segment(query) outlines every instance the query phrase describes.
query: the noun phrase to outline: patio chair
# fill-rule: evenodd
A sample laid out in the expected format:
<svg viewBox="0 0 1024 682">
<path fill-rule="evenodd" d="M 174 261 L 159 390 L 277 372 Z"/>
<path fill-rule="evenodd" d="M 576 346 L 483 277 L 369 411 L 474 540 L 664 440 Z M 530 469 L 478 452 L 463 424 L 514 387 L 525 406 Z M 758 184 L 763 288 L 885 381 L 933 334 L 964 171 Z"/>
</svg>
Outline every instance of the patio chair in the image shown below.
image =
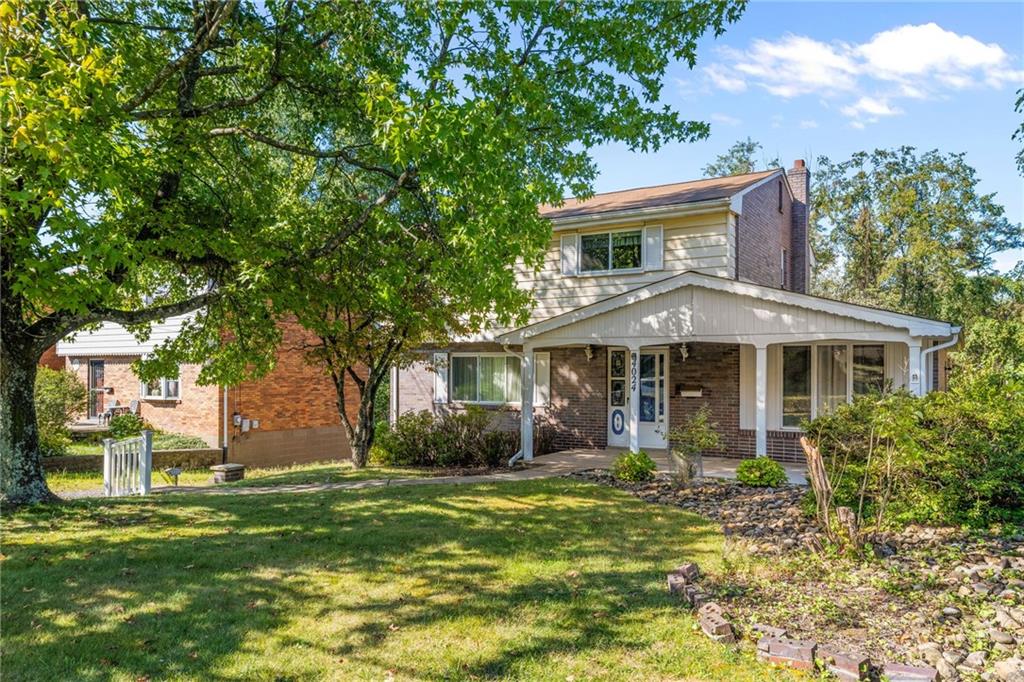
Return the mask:
<svg viewBox="0 0 1024 682">
<path fill-rule="evenodd" d="M 113 404 L 107 407 L 103 413 L 99 415 L 99 420 L 101 424 L 108 424 L 119 406 L 118 400 L 115 400 Z"/>
</svg>

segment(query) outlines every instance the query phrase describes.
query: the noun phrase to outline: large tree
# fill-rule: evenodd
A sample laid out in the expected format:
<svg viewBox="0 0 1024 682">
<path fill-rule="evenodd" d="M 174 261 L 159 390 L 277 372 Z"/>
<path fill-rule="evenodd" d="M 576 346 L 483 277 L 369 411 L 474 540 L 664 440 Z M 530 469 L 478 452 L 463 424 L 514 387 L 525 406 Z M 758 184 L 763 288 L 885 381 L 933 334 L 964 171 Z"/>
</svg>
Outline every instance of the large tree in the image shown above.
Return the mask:
<svg viewBox="0 0 1024 682">
<path fill-rule="evenodd" d="M 1024 245 L 1021 225 L 1009 222 L 994 195 L 980 192 L 976 172 L 966 161 L 963 154 L 919 153 L 909 146 L 896 149 L 856 153 L 848 160 L 836 162 L 824 157 L 819 159 L 812 205 L 818 273 L 814 282 L 819 293 L 918 315 L 968 322 L 1005 295 L 1009 282 L 994 270 L 992 256 L 998 252 Z"/>
<path fill-rule="evenodd" d="M 596 170 L 587 152 L 592 145 L 621 141 L 632 148 L 655 149 L 666 141 L 689 141 L 708 134 L 706 124 L 686 120 L 658 104 L 665 68 L 671 59 L 695 63 L 697 38 L 708 30 L 719 32 L 741 6 L 721 3 L 514 3 L 509 6 L 423 5 L 403 17 L 398 30 L 404 61 L 416 67 L 392 86 L 401 103 L 375 143 L 390 164 L 416 169 L 421 191 L 400 197 L 391 211 L 376 214 L 361 234 L 300 270 L 296 295 L 281 301 L 282 312 L 293 313 L 320 340 L 310 355 L 325 364 L 337 388 L 339 409 L 352 443 L 355 464 L 362 465 L 374 440 L 374 398 L 390 366 L 411 360 L 410 351 L 425 341 L 443 342 L 453 334 L 473 332 L 486 324 L 522 323 L 529 310 L 529 293 L 516 287 L 516 265 L 537 266 L 550 240 L 550 225 L 538 216 L 537 204 L 559 202 L 566 187 L 576 196 L 589 194 Z M 381 180 L 373 177 L 355 181 L 319 167 L 324 193 L 316 195 L 310 221 L 331 230 L 332 217 L 360 209 L 351 195 L 377 195 Z M 357 392 L 358 409 L 348 408 L 350 391 Z"/>
<path fill-rule="evenodd" d="M 277 335 L 275 321 L 295 306 L 297 282 L 290 272 L 331 256 L 364 230 L 395 225 L 393 217 L 418 204 L 426 233 L 443 224 L 438 244 L 459 244 L 482 261 L 508 252 L 534 260 L 548 228 L 536 217 L 535 203 L 587 192 L 596 171 L 585 150 L 600 141 L 621 140 L 641 150 L 707 133 L 707 128 L 655 104 L 668 59 L 693 59 L 696 39 L 707 27 L 718 31 L 742 11 L 742 2 L 690 2 L 678 4 L 562 3 L 485 5 L 378 2 L 346 3 L 281 0 L 256 7 L 235 0 L 149 3 L 21 1 L 0 4 L 3 44 L 2 273 L 2 353 L 0 357 L 0 491 L 10 503 L 48 499 L 41 468 L 32 394 L 36 360 L 62 336 L 104 321 L 120 322 L 144 337 L 151 321 L 198 309 L 185 331 L 141 367 L 144 376 L 175 373 L 177 362 L 203 360 L 202 381 L 226 382 L 267 369 Z M 477 268 L 479 298 L 515 298 L 495 292 L 510 285 L 512 274 L 501 267 Z M 318 213 L 322 196 L 332 196 L 330 215 Z"/>
<path fill-rule="evenodd" d="M 715 159 L 704 167 L 702 172 L 705 177 L 717 177 L 738 175 L 752 173 L 759 169 L 763 170 L 780 166 L 779 158 L 769 159 L 763 153 L 759 163 L 757 156 L 762 150 L 762 145 L 748 136 L 745 140 L 737 140 L 726 152 L 715 157 Z"/>
</svg>

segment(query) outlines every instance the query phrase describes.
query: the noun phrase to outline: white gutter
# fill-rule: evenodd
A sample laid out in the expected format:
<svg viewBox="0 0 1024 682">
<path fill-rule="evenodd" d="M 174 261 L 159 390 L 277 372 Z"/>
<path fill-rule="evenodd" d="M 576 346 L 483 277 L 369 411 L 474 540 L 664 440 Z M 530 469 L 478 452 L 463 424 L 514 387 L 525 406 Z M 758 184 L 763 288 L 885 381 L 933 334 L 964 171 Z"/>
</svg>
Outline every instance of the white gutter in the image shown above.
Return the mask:
<svg viewBox="0 0 1024 682">
<path fill-rule="evenodd" d="M 956 345 L 962 327 L 953 327 L 950 340 L 930 347 L 921 351 L 921 364 L 926 365 L 926 356 L 939 350 L 951 347 Z M 928 375 L 928 383 L 930 391 L 935 387 L 930 386 L 932 374 L 929 370 Z"/>
<path fill-rule="evenodd" d="M 227 451 L 229 444 L 229 435 L 228 397 L 228 387 L 226 384 L 223 389 L 223 439 L 222 443 L 223 447 L 223 458 L 226 459 Z"/>
</svg>

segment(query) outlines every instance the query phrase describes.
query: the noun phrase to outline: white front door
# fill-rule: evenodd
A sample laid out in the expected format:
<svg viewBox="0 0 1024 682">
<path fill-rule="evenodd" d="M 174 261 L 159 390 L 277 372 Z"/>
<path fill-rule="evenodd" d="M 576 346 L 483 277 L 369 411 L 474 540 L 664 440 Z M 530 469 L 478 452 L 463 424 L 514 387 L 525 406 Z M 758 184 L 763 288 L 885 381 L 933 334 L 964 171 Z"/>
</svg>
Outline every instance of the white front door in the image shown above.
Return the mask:
<svg viewBox="0 0 1024 682">
<path fill-rule="evenodd" d="M 639 352 L 638 375 L 640 397 L 639 412 L 639 443 L 641 448 L 663 449 L 667 447 L 668 408 L 666 394 L 668 357 L 665 350 Z M 626 349 L 611 348 L 608 357 L 608 446 L 613 447 L 626 447 L 629 443 L 629 398 L 630 354 Z"/>
</svg>

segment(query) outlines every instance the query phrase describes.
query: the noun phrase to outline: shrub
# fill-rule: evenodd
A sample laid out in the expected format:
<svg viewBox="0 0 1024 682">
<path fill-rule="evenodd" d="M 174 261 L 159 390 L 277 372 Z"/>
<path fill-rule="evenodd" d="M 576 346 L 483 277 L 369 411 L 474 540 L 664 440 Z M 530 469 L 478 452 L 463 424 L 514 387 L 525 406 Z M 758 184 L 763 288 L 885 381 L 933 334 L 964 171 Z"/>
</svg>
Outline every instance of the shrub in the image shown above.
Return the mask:
<svg viewBox="0 0 1024 682">
<path fill-rule="evenodd" d="M 920 399 L 905 393 L 863 397 L 809 423 L 808 435 L 818 446 L 833 488 L 833 506 L 848 506 L 858 512 L 858 521 L 879 527 L 904 525 L 908 523 L 961 524 L 983 527 L 995 522 L 1024 522 L 1024 366 L 978 364 L 956 375 L 948 392 L 933 392 Z"/>
<path fill-rule="evenodd" d="M 710 408 L 705 404 L 693 415 L 685 419 L 681 425 L 669 431 L 667 437 L 672 446 L 672 455 L 680 461 L 681 465 L 676 473 L 677 477 L 685 481 L 691 479 L 696 473 L 701 452 L 721 448 L 721 438 L 716 430 L 717 424 L 710 422 Z"/>
<path fill-rule="evenodd" d="M 784 468 L 777 462 L 767 457 L 756 457 L 758 458 L 742 460 L 737 467 L 736 474 L 737 480 L 746 485 L 757 487 L 779 487 L 788 483 L 788 478 Z"/>
<path fill-rule="evenodd" d="M 657 466 L 647 453 L 641 450 L 635 453 L 629 452 L 621 453 L 614 461 L 612 467 L 612 474 L 616 479 L 628 482 L 638 482 L 652 480 Z"/>
<path fill-rule="evenodd" d="M 502 465 L 520 449 L 520 432 L 494 429 L 495 413 L 473 405 L 463 412 L 447 414 L 437 417 L 426 411 L 401 415 L 393 427 L 379 431 L 370 458 L 374 463 L 393 466 L 443 467 L 494 467 Z M 553 441 L 553 433 L 548 427 L 539 425 L 535 430 L 535 451 L 541 454 L 549 452 Z"/>
<path fill-rule="evenodd" d="M 138 436 L 147 425 L 141 417 L 134 414 L 129 413 L 116 416 L 110 419 L 108 427 L 108 437 L 116 439 L 123 439 Z"/>
<path fill-rule="evenodd" d="M 85 411 L 88 392 L 86 388 L 78 378 L 70 372 L 41 366 L 38 368 L 35 383 L 35 406 L 41 453 L 45 456 L 64 455 L 70 442 L 68 426 L 75 417 Z"/>
</svg>

